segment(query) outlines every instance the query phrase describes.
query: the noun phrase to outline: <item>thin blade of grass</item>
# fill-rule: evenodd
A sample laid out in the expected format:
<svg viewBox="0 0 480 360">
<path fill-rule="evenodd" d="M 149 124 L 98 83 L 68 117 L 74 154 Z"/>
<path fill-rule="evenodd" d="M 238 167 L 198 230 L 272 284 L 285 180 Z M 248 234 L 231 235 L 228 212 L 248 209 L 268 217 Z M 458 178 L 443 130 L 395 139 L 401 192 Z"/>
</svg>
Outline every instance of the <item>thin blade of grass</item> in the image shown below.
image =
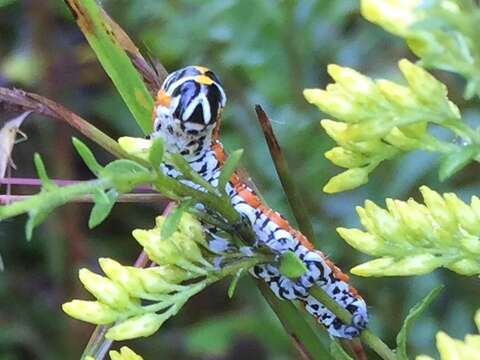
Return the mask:
<svg viewBox="0 0 480 360">
<path fill-rule="evenodd" d="M 107 21 L 105 17 L 105 13 L 94 0 L 65 0 L 65 2 L 70 9 L 80 29 L 86 38 L 106 72 L 109 76 L 129 109 L 133 115 L 137 123 L 146 135 L 151 132 L 151 114 L 153 106 L 153 100 L 146 86 L 139 73 L 133 65 L 130 59 L 119 42 L 119 38 L 126 38 L 119 35 L 119 25 L 114 26 L 112 21 Z M 134 47 L 133 43 L 129 48 L 133 51 Z"/>
</svg>

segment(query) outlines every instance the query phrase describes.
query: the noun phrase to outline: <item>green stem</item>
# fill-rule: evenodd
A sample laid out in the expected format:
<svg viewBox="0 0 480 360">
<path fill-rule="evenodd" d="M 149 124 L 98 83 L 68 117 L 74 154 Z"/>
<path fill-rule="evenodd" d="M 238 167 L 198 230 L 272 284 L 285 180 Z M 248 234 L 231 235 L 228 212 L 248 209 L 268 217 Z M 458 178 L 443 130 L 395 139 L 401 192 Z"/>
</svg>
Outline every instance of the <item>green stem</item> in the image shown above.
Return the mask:
<svg viewBox="0 0 480 360">
<path fill-rule="evenodd" d="M 338 304 L 322 289 L 318 287 L 314 287 L 310 289 L 310 294 L 314 297 L 336 316 L 345 324 L 350 324 L 352 320 L 352 315 Z M 360 338 L 363 343 L 367 345 L 380 356 L 383 360 L 396 360 L 396 355 L 386 344 L 369 330 L 366 329 L 361 332 Z"/>
</svg>

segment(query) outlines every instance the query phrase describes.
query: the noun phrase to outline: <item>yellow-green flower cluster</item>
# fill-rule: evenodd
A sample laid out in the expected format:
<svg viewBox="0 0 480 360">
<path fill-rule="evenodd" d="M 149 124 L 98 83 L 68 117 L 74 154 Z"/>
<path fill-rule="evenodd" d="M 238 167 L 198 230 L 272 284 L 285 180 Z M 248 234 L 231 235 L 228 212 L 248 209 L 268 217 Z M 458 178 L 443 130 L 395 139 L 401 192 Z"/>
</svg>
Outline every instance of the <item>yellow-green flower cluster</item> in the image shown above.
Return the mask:
<svg viewBox="0 0 480 360">
<path fill-rule="evenodd" d="M 120 351 L 109 351 L 109 355 L 111 360 L 144 360 L 142 359 L 144 358 L 137 354 L 129 348 L 125 346 L 124 346 L 120 348 Z M 92 356 L 88 356 L 84 359 L 87 360 L 95 360 Z"/>
<path fill-rule="evenodd" d="M 480 49 L 478 42 L 478 21 L 480 14 L 480 8 L 472 1 L 450 0 L 435 0 L 431 1 L 411 0 L 361 0 L 361 14 L 368 20 L 380 26 L 391 33 L 406 39 L 407 43 L 413 52 L 422 59 L 422 63 L 426 66 L 457 72 L 467 78 L 468 82 L 466 97 L 470 97 L 480 89 Z"/>
<path fill-rule="evenodd" d="M 425 186 L 420 189 L 424 199 L 424 204 L 419 203 L 412 199 L 402 201 L 390 199 L 386 200 L 387 209 L 382 209 L 370 201 L 366 201 L 364 207 L 356 207 L 361 223 L 366 230 L 340 228 L 336 229 L 348 244 L 361 251 L 378 258 L 355 267 L 351 270 L 354 274 L 362 276 L 397 276 L 418 275 L 428 273 L 439 267 L 445 267 L 451 270 L 464 275 L 471 275 L 480 274 L 480 198 L 473 196 L 469 205 L 465 203 L 452 193 L 441 195 Z"/>
<path fill-rule="evenodd" d="M 316 89 L 306 89 L 303 94 L 309 102 L 319 107 L 322 111 L 335 117 L 338 121 L 326 119 L 321 122 L 328 135 L 339 144 L 324 155 L 335 164 L 348 170 L 332 178 L 323 189 L 327 192 L 332 193 L 347 190 L 360 186 L 368 181 L 368 174 L 383 160 L 392 158 L 401 152 L 409 151 L 416 148 L 434 150 L 439 143 L 426 132 L 428 122 L 440 124 L 460 120 L 460 114 L 458 108 L 448 100 L 446 87 L 422 68 L 404 59 L 399 62 L 399 67 L 407 82 L 407 87 L 387 80 L 373 80 L 349 68 L 329 64 L 328 71 L 336 83 L 327 85 L 326 90 Z"/>
<path fill-rule="evenodd" d="M 95 297 L 97 301 L 74 300 L 63 305 L 63 310 L 74 318 L 95 324 L 116 324 L 106 332 L 106 337 L 113 340 L 122 340 L 149 336 L 158 330 L 165 320 L 174 315 L 190 297 L 205 287 L 206 283 L 202 279 L 185 285 L 184 281 L 199 278 L 213 268 L 203 257 L 199 245 L 206 245 L 203 230 L 200 223 L 188 213 L 183 213 L 174 232 L 167 238 L 162 238 L 162 228 L 166 223 L 166 218 L 157 217 L 155 229 L 147 230 L 134 230 L 133 235 L 144 248 L 150 259 L 159 265 L 146 268 L 140 268 L 122 265 L 114 260 L 107 258 L 99 258 L 99 264 L 106 276 L 96 274 L 87 269 L 80 269 L 79 274 L 80 280 L 86 289 Z M 142 300 L 151 301 L 151 305 L 142 305 Z"/>
<path fill-rule="evenodd" d="M 144 358 L 137 354 L 126 346 L 122 346 L 124 347 L 121 347 L 119 352 L 117 351 L 109 351 L 109 355 L 111 359 L 112 360 L 144 360 L 142 359 Z"/>
<path fill-rule="evenodd" d="M 466 335 L 465 340 L 463 341 L 454 339 L 441 331 L 436 334 L 436 341 L 441 360 L 475 360 L 480 359 L 480 335 Z M 480 333 L 480 310 L 477 310 L 474 319 L 478 330 Z M 423 355 L 416 357 L 416 360 L 434 360 L 431 357 Z"/>
</svg>

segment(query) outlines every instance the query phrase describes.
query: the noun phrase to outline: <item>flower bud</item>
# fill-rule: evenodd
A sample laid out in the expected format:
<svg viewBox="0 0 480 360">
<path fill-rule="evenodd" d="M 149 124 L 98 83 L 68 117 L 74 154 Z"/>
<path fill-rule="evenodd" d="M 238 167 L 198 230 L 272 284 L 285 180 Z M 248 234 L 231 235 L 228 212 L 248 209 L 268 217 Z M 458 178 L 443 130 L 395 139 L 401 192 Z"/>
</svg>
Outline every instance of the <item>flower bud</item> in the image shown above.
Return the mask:
<svg viewBox="0 0 480 360">
<path fill-rule="evenodd" d="M 124 309 L 129 307 L 132 303 L 127 293 L 123 288 L 112 281 L 104 277 L 94 273 L 85 268 L 79 270 L 79 276 L 80 280 L 87 290 L 101 302 L 110 306 L 116 309 Z"/>
<path fill-rule="evenodd" d="M 108 258 L 100 258 L 99 261 L 100 266 L 105 274 L 114 282 L 122 287 L 131 295 L 135 297 L 141 297 L 141 294 L 145 291 L 140 280 L 133 272 L 129 271 L 129 267 L 123 266 L 119 263 L 112 259 Z"/>
<path fill-rule="evenodd" d="M 120 137 L 118 140 L 119 145 L 123 150 L 129 154 L 137 156 L 143 159 L 148 161 L 148 157 L 152 141 L 141 138 L 129 137 Z"/>
<path fill-rule="evenodd" d="M 444 259 L 431 254 L 421 254 L 407 257 L 401 260 L 396 262 L 384 270 L 383 276 L 402 276 L 417 275 L 421 275 L 429 273 L 438 267 L 443 265 Z"/>
<path fill-rule="evenodd" d="M 143 360 L 143 358 L 127 347 L 123 346 L 122 348 L 121 346 L 120 352 L 114 351 L 109 351 L 109 355 L 111 359 L 112 360 Z"/>
<path fill-rule="evenodd" d="M 370 255 L 374 256 L 381 255 L 383 248 L 383 243 L 382 239 L 378 237 L 367 232 L 364 232 L 357 229 L 337 228 L 336 230 L 343 239 L 350 245 L 354 248 L 363 252 Z"/>
<path fill-rule="evenodd" d="M 349 100 L 332 92 L 319 89 L 305 89 L 303 93 L 307 101 L 319 107 L 322 111 L 330 114 L 335 117 L 344 121 L 351 122 L 358 121 L 358 115 L 359 109 Z"/>
<path fill-rule="evenodd" d="M 121 315 L 121 314 L 114 310 L 110 307 L 97 301 L 73 300 L 62 305 L 63 311 L 70 316 L 76 319 L 90 323 L 100 325 L 112 323 L 116 321 Z"/>
<path fill-rule="evenodd" d="M 168 319 L 169 315 L 150 313 L 138 315 L 121 322 L 108 330 L 105 337 L 111 340 L 119 341 L 143 337 L 147 337 L 155 333 L 160 327 L 164 321 Z"/>
<path fill-rule="evenodd" d="M 436 192 L 430 189 L 426 185 L 419 188 L 424 198 L 424 201 L 433 217 L 438 224 L 449 231 L 453 233 L 457 230 L 457 226 L 454 214 L 450 211 L 443 197 Z"/>
<path fill-rule="evenodd" d="M 400 85 L 388 80 L 380 79 L 376 80 L 376 84 L 383 95 L 387 100 L 401 108 L 418 108 L 420 105 L 418 101 L 417 102 L 413 93 L 409 88 L 405 86 Z"/>
<path fill-rule="evenodd" d="M 363 168 L 354 168 L 343 172 L 331 178 L 325 186 L 324 185 L 323 191 L 330 193 L 334 193 L 343 191 L 353 189 L 368 182 L 368 173 L 367 169 Z"/>
<path fill-rule="evenodd" d="M 376 97 L 381 96 L 376 87 L 374 82 L 369 78 L 350 68 L 346 67 L 342 67 L 338 65 L 334 64 L 328 64 L 327 70 L 331 77 L 339 84 L 349 93 L 355 96 L 366 97 L 364 96 Z"/>
<path fill-rule="evenodd" d="M 452 193 L 448 193 L 444 194 L 444 198 L 449 210 L 455 214 L 458 222 L 460 223 L 463 228 L 471 234 L 480 234 L 480 224 L 474 211 L 454 194 Z"/>
<path fill-rule="evenodd" d="M 417 147 L 419 140 L 417 139 L 406 136 L 399 128 L 395 127 L 385 136 L 385 140 L 397 148 L 403 151 L 409 151 Z"/>
<path fill-rule="evenodd" d="M 477 261 L 470 259 L 463 259 L 448 265 L 447 268 L 458 273 L 463 275 L 468 276 L 479 274 L 480 274 L 480 263 Z"/>
<path fill-rule="evenodd" d="M 384 272 L 386 268 L 387 268 L 396 262 L 393 257 L 383 257 L 377 259 L 366 262 L 351 269 L 351 273 L 360 276 L 366 276 L 364 277 L 372 276 L 376 276 L 378 277 L 385 276 Z"/>
<path fill-rule="evenodd" d="M 361 154 L 348 150 L 347 150 L 342 147 L 334 147 L 325 153 L 325 157 L 333 163 L 338 166 L 346 168 L 351 168 L 360 167 L 365 165 L 369 163 L 369 159 Z"/>
<path fill-rule="evenodd" d="M 342 122 L 335 121 L 327 119 L 321 120 L 321 125 L 330 137 L 338 143 L 340 144 L 344 141 L 345 137 L 345 133 L 348 129 L 348 125 Z"/>
<path fill-rule="evenodd" d="M 410 87 L 417 97 L 422 101 L 428 104 L 434 104 L 445 103 L 448 107 L 447 91 L 446 86 L 437 80 L 429 73 L 421 67 L 412 63 L 406 59 L 399 60 L 399 67 Z"/>
<path fill-rule="evenodd" d="M 390 241 L 395 240 L 404 240 L 405 234 L 399 222 L 387 211 L 381 208 L 371 201 L 367 200 L 365 203 L 365 210 L 368 216 L 371 220 L 376 230 L 374 233 Z M 358 214 L 358 208 L 357 211 Z"/>
<path fill-rule="evenodd" d="M 164 265 L 162 266 L 157 266 L 143 269 L 131 267 L 128 270 L 140 280 L 145 291 L 152 294 L 167 294 L 173 291 L 175 286 L 188 278 L 188 273 L 181 269 L 173 266 Z"/>
<path fill-rule="evenodd" d="M 179 231 L 196 242 L 200 244 L 205 247 L 208 247 L 208 244 L 206 240 L 204 230 L 201 224 L 194 216 L 187 212 L 183 212 L 180 221 L 178 225 L 178 231 Z"/>
<path fill-rule="evenodd" d="M 415 11 L 415 8 L 420 4 L 421 0 L 403 0 L 399 1 L 395 0 L 361 0 L 361 15 L 371 22 L 377 24 L 388 31 L 399 36 L 406 37 L 410 32 L 410 27 L 419 17 Z"/>
</svg>

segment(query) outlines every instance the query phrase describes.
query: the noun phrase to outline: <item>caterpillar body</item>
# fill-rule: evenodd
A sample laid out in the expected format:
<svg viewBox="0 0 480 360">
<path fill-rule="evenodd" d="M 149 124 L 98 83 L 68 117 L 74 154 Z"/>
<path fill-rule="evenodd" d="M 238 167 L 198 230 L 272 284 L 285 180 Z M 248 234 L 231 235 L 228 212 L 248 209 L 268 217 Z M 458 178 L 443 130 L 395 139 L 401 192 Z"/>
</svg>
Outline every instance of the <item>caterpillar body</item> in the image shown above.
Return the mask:
<svg viewBox="0 0 480 360">
<path fill-rule="evenodd" d="M 315 249 L 304 235 L 290 226 L 282 216 L 264 204 L 254 190 L 244 183 L 239 175 L 235 173 L 226 185 L 226 191 L 234 208 L 244 219 L 250 223 L 255 234 L 257 243 L 266 245 L 278 254 L 292 250 L 305 265 L 307 269 L 306 273 L 296 280 L 288 279 L 272 264 L 258 265 L 252 271 L 252 275 L 265 281 L 278 298 L 288 300 L 298 300 L 303 303 L 307 311 L 323 324 L 331 335 L 349 339 L 358 335 L 368 322 L 368 317 L 365 303 L 356 290 L 348 282 L 348 277 L 319 251 Z M 172 73 L 167 77 L 157 95 L 153 115 L 154 129 L 150 138 L 163 137 L 167 151 L 180 153 L 198 173 L 214 186 L 218 186 L 218 179 L 226 156 L 219 138 L 221 114 L 226 102 L 225 93 L 217 76 L 208 68 L 197 66 L 189 66 Z M 345 324 L 308 293 L 311 286 L 318 286 L 325 290 L 336 302 L 352 314 L 352 324 Z M 162 169 L 167 175 L 175 177 L 179 175 L 173 167 L 168 164 L 162 164 Z M 216 246 L 212 241 L 212 247 Z"/>
</svg>

